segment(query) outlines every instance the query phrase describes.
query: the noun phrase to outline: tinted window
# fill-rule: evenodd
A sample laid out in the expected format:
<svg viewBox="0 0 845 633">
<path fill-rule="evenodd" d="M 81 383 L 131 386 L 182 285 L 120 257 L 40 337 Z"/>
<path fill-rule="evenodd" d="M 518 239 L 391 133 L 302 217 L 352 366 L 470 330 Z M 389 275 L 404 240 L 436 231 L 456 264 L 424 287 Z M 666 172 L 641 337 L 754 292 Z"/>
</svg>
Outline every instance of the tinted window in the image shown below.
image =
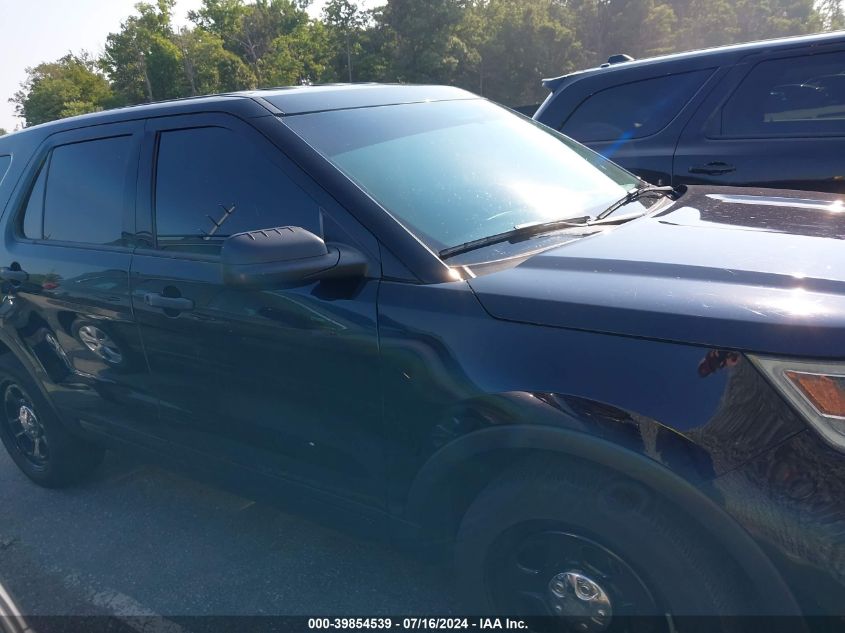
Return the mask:
<svg viewBox="0 0 845 633">
<path fill-rule="evenodd" d="M 332 111 L 284 117 L 284 121 L 413 232 L 436 250 L 513 229 L 516 225 L 597 214 L 638 184 L 638 178 L 583 146 L 546 127 L 484 100 L 458 100 Z M 626 207 L 626 213 L 643 208 L 639 204 Z"/>
<path fill-rule="evenodd" d="M 157 233 L 160 247 L 205 252 L 218 251 L 222 237 L 241 232 L 286 225 L 300 226 L 319 234 L 319 214 L 317 204 L 251 143 L 226 128 L 207 127 L 163 132 L 159 140 L 155 203 Z"/>
<path fill-rule="evenodd" d="M 581 142 L 622 140 L 645 137 L 658 132 L 668 125 L 688 102 L 711 74 L 712 70 L 702 70 L 628 83 L 603 90 L 583 101 L 562 127 L 561 131 Z"/>
<path fill-rule="evenodd" d="M 122 230 L 124 205 L 131 152 L 131 137 L 125 136 L 85 142 L 56 147 L 52 152 L 47 171 L 46 186 L 44 197 L 43 239 L 107 245 L 118 245 L 122 243 Z M 30 200 L 37 205 L 37 185 Z"/>
<path fill-rule="evenodd" d="M 722 134 L 728 136 L 780 136 L 830 134 L 845 134 L 845 53 L 832 53 L 766 61 L 756 65 L 722 109 L 720 118 Z"/>
<path fill-rule="evenodd" d="M 26 208 L 24 212 L 22 227 L 22 231 L 25 237 L 32 239 L 42 239 L 43 235 L 43 227 L 42 223 L 45 185 L 46 180 L 47 168 L 46 164 L 41 167 L 37 178 L 31 189 Z"/>
<path fill-rule="evenodd" d="M 9 167 L 11 163 L 11 155 L 0 155 L 0 182 L 1 184 Z"/>
</svg>

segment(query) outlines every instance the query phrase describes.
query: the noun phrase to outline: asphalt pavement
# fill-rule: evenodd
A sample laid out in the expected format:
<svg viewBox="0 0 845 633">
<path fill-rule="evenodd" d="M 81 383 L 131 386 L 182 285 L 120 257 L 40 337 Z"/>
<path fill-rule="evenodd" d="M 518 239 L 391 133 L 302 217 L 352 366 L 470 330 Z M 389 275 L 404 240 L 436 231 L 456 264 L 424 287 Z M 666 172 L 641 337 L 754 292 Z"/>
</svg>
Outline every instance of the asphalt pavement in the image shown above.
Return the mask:
<svg viewBox="0 0 845 633">
<path fill-rule="evenodd" d="M 341 533 L 308 519 L 267 506 L 122 455 L 108 453 L 105 464 L 89 482 L 71 489 L 47 490 L 35 486 L 19 472 L 4 450 L 0 449 L 0 582 L 23 615 L 42 616 L 106 615 L 130 619 L 137 616 L 192 616 L 295 615 L 318 616 L 368 615 L 446 615 L 456 610 L 449 570 L 442 564 L 427 562 L 382 542 Z"/>
</svg>

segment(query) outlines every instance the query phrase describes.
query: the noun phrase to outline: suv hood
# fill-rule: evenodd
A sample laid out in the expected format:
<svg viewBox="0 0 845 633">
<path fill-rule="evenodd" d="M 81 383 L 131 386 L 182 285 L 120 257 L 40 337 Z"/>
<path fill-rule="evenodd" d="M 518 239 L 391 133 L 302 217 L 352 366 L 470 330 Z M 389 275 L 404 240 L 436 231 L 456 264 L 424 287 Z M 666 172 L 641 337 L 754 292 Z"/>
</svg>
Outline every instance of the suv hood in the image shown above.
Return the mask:
<svg viewBox="0 0 845 633">
<path fill-rule="evenodd" d="M 488 312 L 499 319 L 771 354 L 845 359 L 845 205 L 837 195 L 792 191 L 692 186 L 675 203 L 660 213 L 532 256 L 518 266 L 473 278 L 469 283 Z"/>
</svg>

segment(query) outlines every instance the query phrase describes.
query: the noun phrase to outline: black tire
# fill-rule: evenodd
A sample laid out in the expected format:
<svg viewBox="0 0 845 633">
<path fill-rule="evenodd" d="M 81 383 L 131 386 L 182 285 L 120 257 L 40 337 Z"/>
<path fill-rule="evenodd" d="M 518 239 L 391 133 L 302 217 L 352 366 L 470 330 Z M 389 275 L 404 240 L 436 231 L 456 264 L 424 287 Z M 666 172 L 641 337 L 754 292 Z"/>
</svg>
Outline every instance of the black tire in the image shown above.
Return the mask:
<svg viewBox="0 0 845 633">
<path fill-rule="evenodd" d="M 472 613 L 531 616 L 559 616 L 576 631 L 605 630 L 588 620 L 601 605 L 575 596 L 575 581 L 582 575 L 597 585 L 610 604 L 611 631 L 626 631 L 632 622 L 637 630 L 667 630 L 670 616 L 723 616 L 754 612 L 753 597 L 739 570 L 695 523 L 644 485 L 595 465 L 577 461 L 544 460 L 539 463 L 521 465 L 489 485 L 468 508 L 460 526 L 456 544 L 456 575 Z M 736 619 L 723 622 L 725 629 L 709 618 L 702 625 L 711 630 L 731 630 Z M 678 629 L 693 630 L 698 627 L 688 621 Z M 566 588 L 565 595 L 551 593 L 555 579 L 554 589 Z M 649 627 L 638 616 L 648 616 Z"/>
<path fill-rule="evenodd" d="M 103 460 L 104 449 L 70 433 L 60 421 L 34 380 L 16 358 L 7 353 L 0 357 L 0 437 L 9 454 L 23 473 L 38 485 L 50 488 L 69 486 L 82 480 L 98 467 Z"/>
</svg>

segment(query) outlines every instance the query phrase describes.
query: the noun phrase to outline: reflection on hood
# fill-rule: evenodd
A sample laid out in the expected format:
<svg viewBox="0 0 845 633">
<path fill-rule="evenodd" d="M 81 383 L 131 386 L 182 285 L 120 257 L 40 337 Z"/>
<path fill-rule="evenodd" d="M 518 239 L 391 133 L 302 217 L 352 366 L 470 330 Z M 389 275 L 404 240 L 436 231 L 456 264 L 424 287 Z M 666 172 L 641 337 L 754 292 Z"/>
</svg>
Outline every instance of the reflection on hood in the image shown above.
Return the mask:
<svg viewBox="0 0 845 633">
<path fill-rule="evenodd" d="M 722 225 L 726 228 L 741 228 L 806 236 L 845 239 L 845 201 L 839 196 L 832 194 L 802 192 L 800 197 L 796 197 L 796 192 L 783 192 L 775 190 L 758 190 L 743 188 L 718 188 L 690 187 L 681 200 L 684 206 L 668 210 L 659 216 L 663 223 L 688 226 L 705 225 Z"/>
</svg>

